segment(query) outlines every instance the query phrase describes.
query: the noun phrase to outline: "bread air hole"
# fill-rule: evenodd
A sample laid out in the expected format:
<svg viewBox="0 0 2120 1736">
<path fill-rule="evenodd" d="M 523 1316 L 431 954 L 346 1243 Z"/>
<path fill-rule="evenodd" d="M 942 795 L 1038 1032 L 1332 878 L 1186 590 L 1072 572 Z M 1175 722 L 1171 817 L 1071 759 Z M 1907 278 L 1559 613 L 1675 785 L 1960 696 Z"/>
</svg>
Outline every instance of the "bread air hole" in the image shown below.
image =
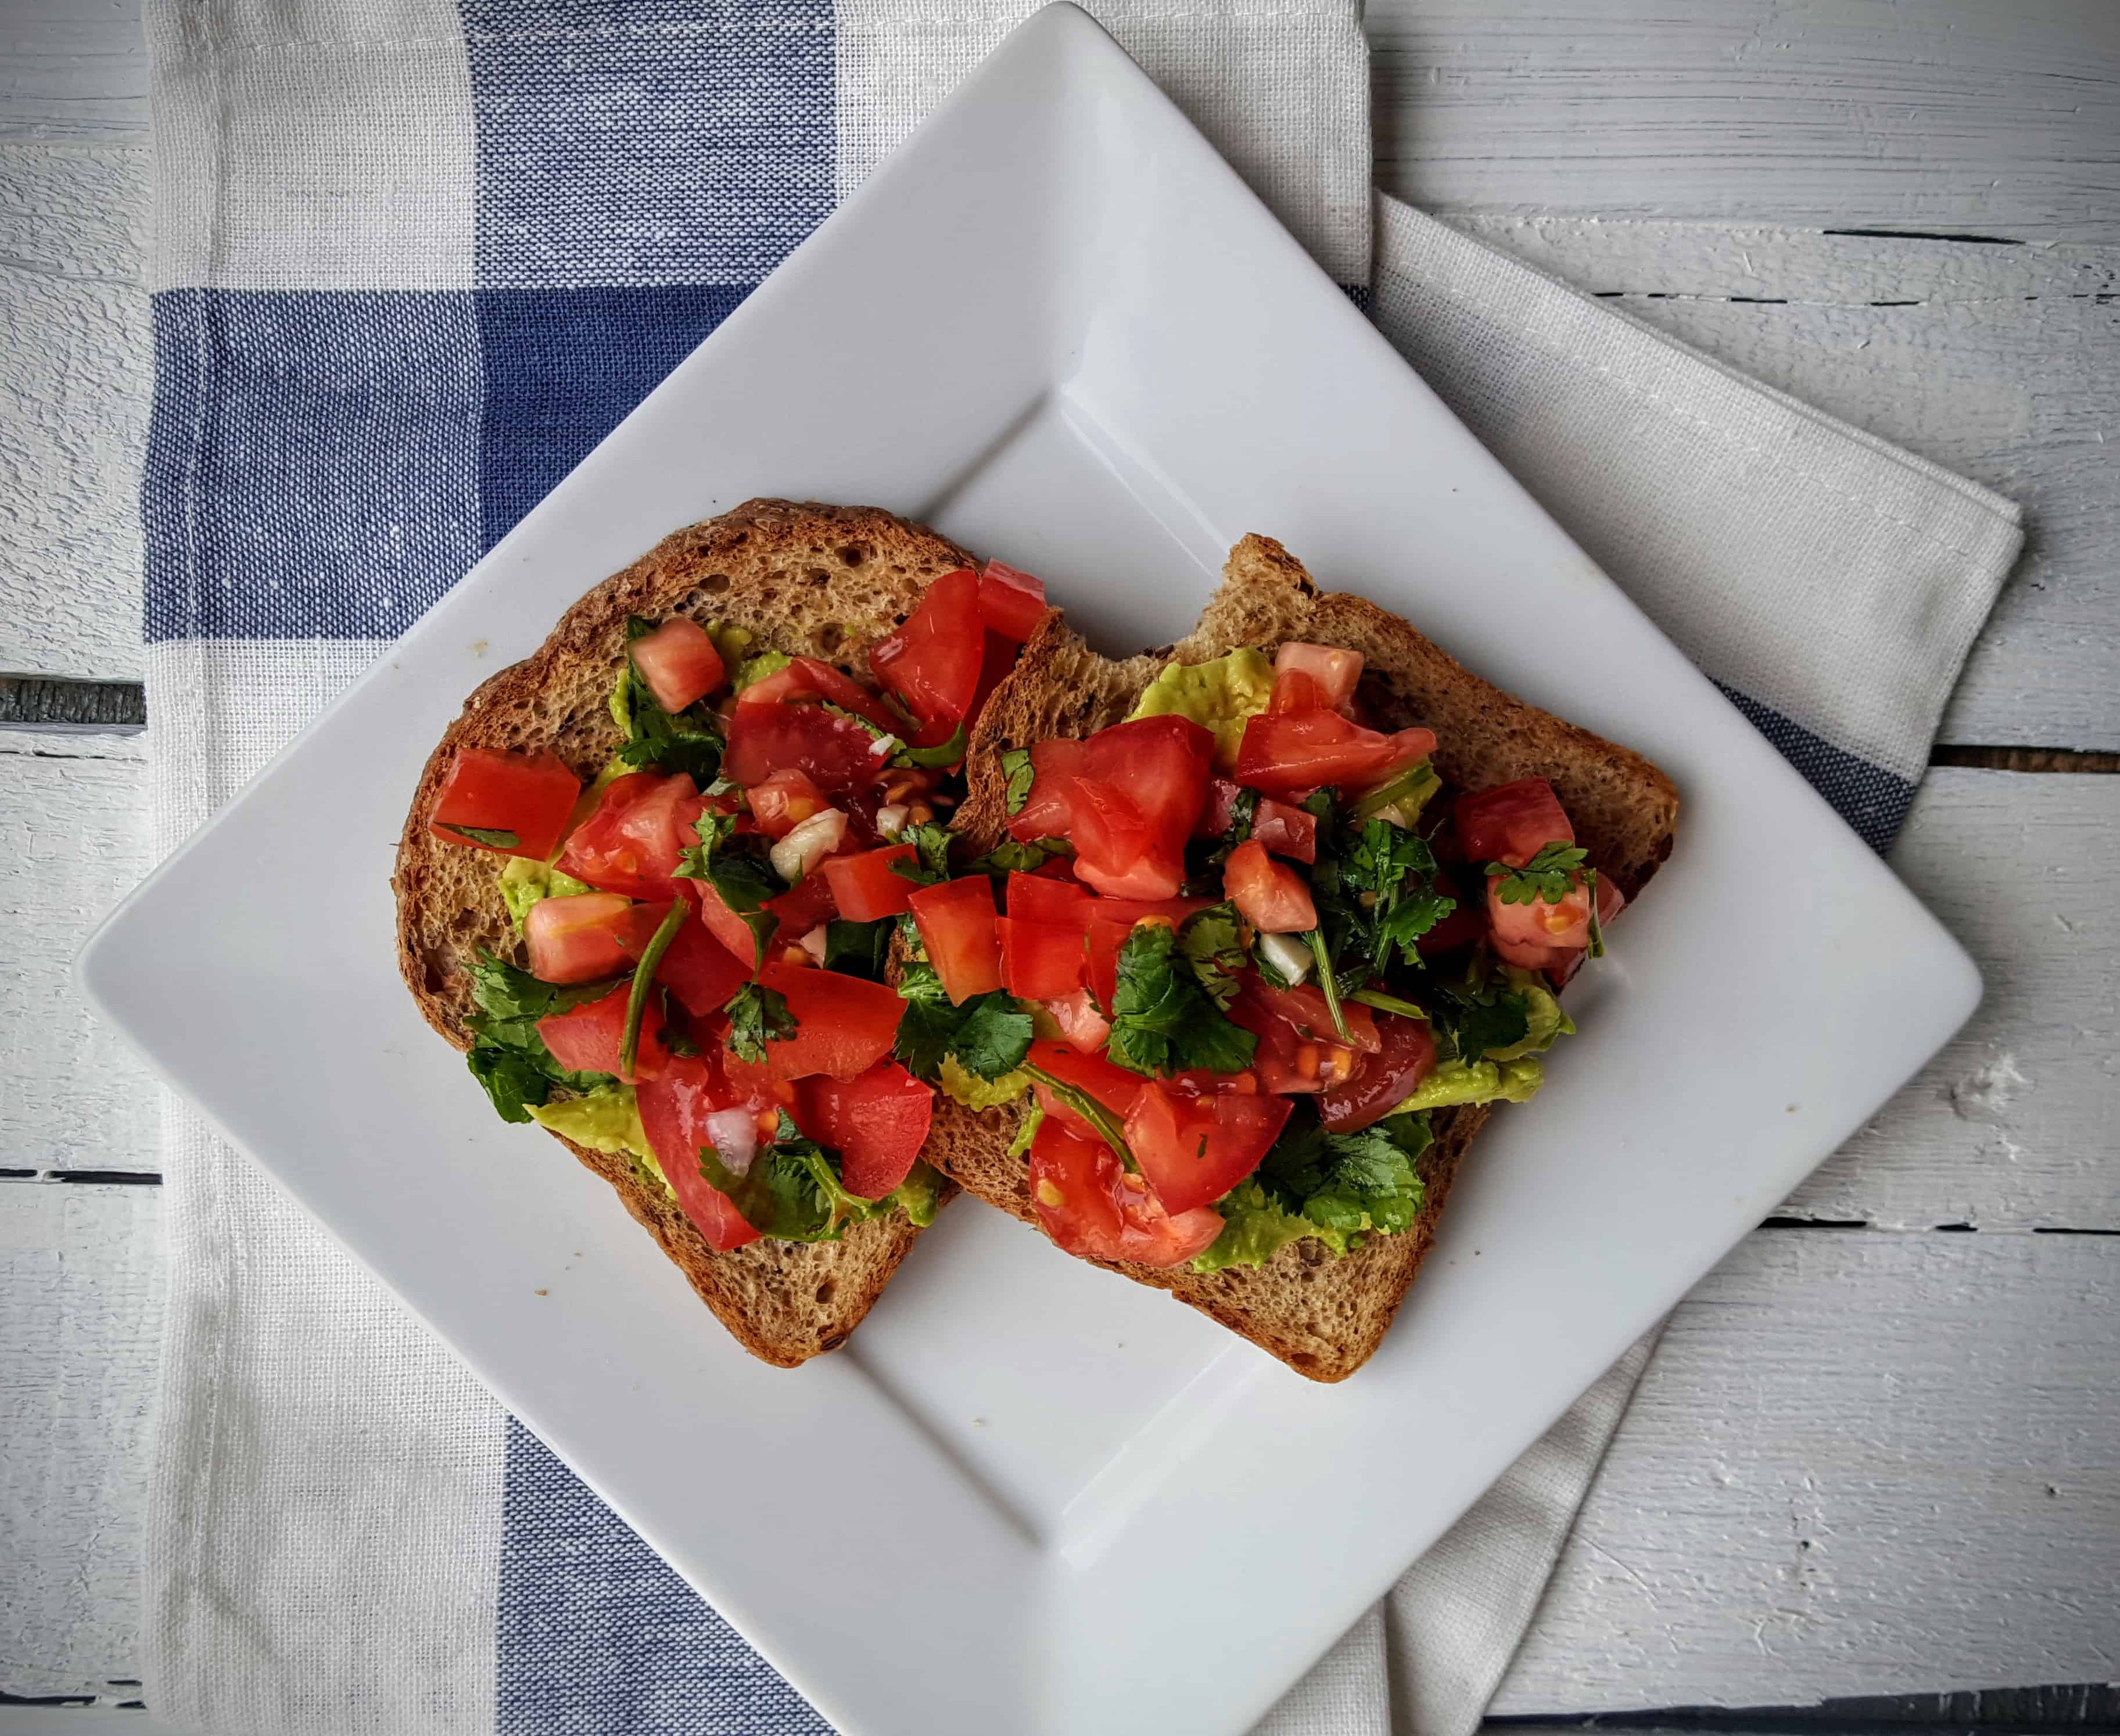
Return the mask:
<svg viewBox="0 0 2120 1736">
<path fill-rule="evenodd" d="M 820 655 L 829 657 L 835 654 L 844 642 L 845 635 L 843 629 L 839 624 L 828 622 L 819 627 L 813 635 L 813 643 Z"/>
<path fill-rule="evenodd" d="M 827 1278 L 818 1285 L 815 1292 L 815 1300 L 821 1305 L 829 1305 L 835 1298 L 836 1289 L 835 1280 Z"/>
<path fill-rule="evenodd" d="M 859 567 L 867 558 L 867 550 L 858 545 L 846 545 L 839 550 L 839 557 L 844 565 L 850 568 Z"/>
<path fill-rule="evenodd" d="M 728 575 L 717 573 L 707 575 L 700 583 L 701 590 L 710 594 L 719 594 L 728 590 L 732 582 Z"/>
</svg>

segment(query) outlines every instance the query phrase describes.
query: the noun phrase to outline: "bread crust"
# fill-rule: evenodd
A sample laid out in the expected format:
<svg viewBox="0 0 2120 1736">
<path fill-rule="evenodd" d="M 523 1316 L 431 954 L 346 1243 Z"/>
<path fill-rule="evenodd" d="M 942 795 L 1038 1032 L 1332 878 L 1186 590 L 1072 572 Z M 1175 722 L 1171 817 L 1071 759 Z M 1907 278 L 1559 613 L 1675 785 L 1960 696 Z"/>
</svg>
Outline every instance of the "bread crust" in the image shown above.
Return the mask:
<svg viewBox="0 0 2120 1736">
<path fill-rule="evenodd" d="M 1083 736 L 1123 719 L 1145 686 L 1172 658 L 1196 663 L 1248 645 L 1271 654 L 1285 640 L 1304 640 L 1360 650 L 1365 658 L 1362 700 L 1388 727 L 1431 727 L 1440 738 L 1434 761 L 1448 783 L 1476 789 L 1533 775 L 1548 777 L 1568 811 L 1591 863 L 1634 899 L 1668 855 L 1675 838 L 1679 795 L 1669 779 L 1644 757 L 1503 692 L 1450 658 L 1403 619 L 1352 594 L 1322 592 L 1280 542 L 1251 534 L 1233 549 L 1220 585 L 1190 635 L 1167 650 L 1116 662 L 1100 657 L 1053 610 L 991 699 L 970 741 L 967 796 L 956 822 L 975 853 L 999 842 L 1008 817 L 1000 753 L 1052 736 Z M 1137 1282 L 1168 1292 L 1319 1382 L 1344 1380 L 1374 1354 L 1428 1253 L 1453 1184 L 1491 1105 L 1446 1108 L 1433 1115 L 1434 1143 L 1418 1165 L 1428 1190 L 1423 1210 L 1407 1231 L 1368 1237 L 1352 1253 L 1335 1258 L 1313 1237 L 1287 1244 L 1263 1265 L 1210 1273 L 1095 1261 Z M 940 1102 L 928 1158 L 974 1194 L 1034 1224 L 1025 1160 L 1007 1155 L 1022 1120 L 1013 1105 L 977 1114 Z"/>
<path fill-rule="evenodd" d="M 811 655 L 865 676 L 867 650 L 910 614 L 933 578 L 976 563 L 966 552 L 932 531 L 880 510 L 761 499 L 674 533 L 570 607 L 536 654 L 495 674 L 473 694 L 430 756 L 407 814 L 393 873 L 399 969 L 428 1023 L 460 1050 L 471 1046 L 468 965 L 481 948 L 516 960 L 521 952 L 497 889 L 503 858 L 435 839 L 425 821 L 453 756 L 459 747 L 557 752 L 579 776 L 592 778 L 621 743 L 607 700 L 623 653 L 628 616 L 716 620 L 751 631 L 758 647 Z M 644 1180 L 625 1156 L 596 1152 L 553 1133 L 579 1161 L 607 1180 L 718 1318 L 750 1352 L 772 1364 L 789 1368 L 841 1344 L 870 1309 L 919 1232 L 898 1212 L 850 1227 L 839 1242 L 797 1244 L 765 1239 L 726 1254 L 710 1248 L 666 1189 Z"/>
</svg>

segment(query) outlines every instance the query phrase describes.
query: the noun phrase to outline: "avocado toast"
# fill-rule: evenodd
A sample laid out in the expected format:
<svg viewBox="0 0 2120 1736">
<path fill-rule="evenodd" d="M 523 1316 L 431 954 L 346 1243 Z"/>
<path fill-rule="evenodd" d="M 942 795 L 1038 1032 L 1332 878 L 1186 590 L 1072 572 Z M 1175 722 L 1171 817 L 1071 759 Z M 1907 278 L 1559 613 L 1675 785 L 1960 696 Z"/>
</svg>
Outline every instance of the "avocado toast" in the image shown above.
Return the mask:
<svg viewBox="0 0 2120 1736">
<path fill-rule="evenodd" d="M 1396 851 L 1395 878 L 1372 878 L 1398 917 L 1405 966 L 1425 966 L 1429 942 L 1454 938 L 1444 924 L 1475 914 L 1484 887 L 1494 931 L 1479 919 L 1424 970 L 1395 966 L 1394 984 L 1420 994 L 1424 1008 L 1378 989 L 1360 990 L 1322 1012 L 1290 1013 L 1291 995 L 1309 990 L 1295 975 L 1305 963 L 1289 945 L 1294 934 L 1260 932 L 1248 954 L 1224 961 L 1253 981 L 1247 966 L 1275 975 L 1274 958 L 1290 973 L 1276 985 L 1213 997 L 1221 1011 L 1175 974 L 1155 976 L 1154 949 L 1137 926 L 1094 996 L 1108 1017 L 1127 1005 L 1132 966 L 1149 989 L 1133 995 L 1135 1033 L 1163 1031 L 1162 1069 L 1173 1078 L 1171 1103 L 1157 1105 L 1188 1119 L 1180 1154 L 1206 1163 L 1211 1141 L 1236 1138 L 1258 1111 L 1217 1097 L 1218 1123 L 1204 1115 L 1204 1095 L 1188 1105 L 1179 1082 L 1189 1076 L 1194 1090 L 1220 1089 L 1218 1069 L 1248 1056 L 1262 1077 L 1271 1054 L 1351 1055 L 1358 1078 L 1391 1054 L 1371 1036 L 1372 1054 L 1336 1046 L 1323 1022 L 1357 1014 L 1412 1041 L 1417 1022 L 1431 1025 L 1430 1049 L 1398 1076 L 1420 1086 L 1404 1101 L 1426 1106 L 1383 1117 L 1342 1094 L 1337 1135 L 1304 1119 L 1312 1103 L 1333 1116 L 1337 1087 L 1283 1072 L 1278 1088 L 1295 1093 L 1299 1112 L 1251 1135 L 1250 1162 L 1259 1170 L 1213 1202 L 1227 1221 L 1217 1235 L 1211 1212 L 1191 1239 L 1173 1239 L 1195 1213 L 1174 1205 L 1145 1241 L 1155 1263 L 1098 1254 L 1125 1249 L 1132 1223 L 1122 1223 L 1118 1237 L 1081 1235 L 1074 1208 L 1090 1146 L 1078 1140 L 1041 1170 L 1038 1140 L 1062 1103 L 1082 1110 L 1071 1130 L 1084 1135 L 1102 1130 L 1119 1147 L 1118 1109 L 1125 1093 L 1109 1094 L 1097 1115 L 1099 1076 L 1086 1059 L 1035 1097 L 975 1107 L 952 1100 L 938 1102 L 928 1160 L 965 1188 L 1135 1282 L 1164 1289 L 1321 1382 L 1345 1379 L 1374 1353 L 1430 1245 L 1458 1168 L 1495 1103 L 1536 1087 L 1537 1050 L 1566 1025 L 1552 992 L 1598 941 L 1600 912 L 1637 896 L 1671 848 L 1678 803 L 1671 781 L 1640 756 L 1493 688 L 1425 639 L 1405 621 L 1354 595 L 1322 592 L 1280 544 L 1251 535 L 1232 552 L 1224 579 L 1192 633 L 1168 652 L 1118 662 L 1093 654 L 1055 612 L 1026 645 L 1016 671 L 997 690 L 972 737 L 967 797 L 956 821 L 966 853 L 977 856 L 1025 833 L 1025 804 L 1039 800 L 1042 779 L 1062 775 L 1048 751 L 1044 765 L 1033 763 L 1039 742 L 1081 740 L 1092 750 L 1098 735 L 1132 716 L 1197 712 L 1198 723 L 1220 725 L 1217 763 L 1230 759 L 1230 729 L 1242 737 L 1267 704 L 1263 690 L 1232 707 L 1227 692 L 1195 694 L 1209 682 L 1198 667 L 1231 659 L 1217 674 L 1266 669 L 1276 690 L 1282 680 L 1263 660 L 1292 646 L 1316 659 L 1334 647 L 1359 654 L 1359 693 L 1346 698 L 1377 729 L 1369 733 L 1402 744 L 1377 794 L 1397 799 L 1357 803 L 1351 788 L 1336 808 L 1329 790 L 1308 798 L 1298 787 L 1329 779 L 1293 771 L 1272 785 L 1281 802 L 1259 793 L 1236 831 L 1258 827 L 1263 809 L 1285 816 L 1301 842 L 1276 846 L 1271 857 L 1251 838 L 1230 849 L 1220 866 L 1226 887 L 1244 849 L 1258 886 L 1272 887 L 1272 876 L 1295 878 L 1292 863 L 1341 853 L 1333 869 L 1344 893 L 1372 868 L 1378 840 Z M 1420 810 L 1441 792 L 1490 792 L 1506 803 L 1534 784 L 1563 809 L 1539 838 L 1552 835 L 1551 854 L 1534 842 L 1513 855 L 1505 844 L 1481 852 L 1501 862 L 1437 863 L 1422 835 L 1453 845 L 1444 801 L 1424 821 Z M 1308 1206 L 1285 1180 L 1279 1192 L 1257 1188 L 1283 1153 L 1320 1167 L 1397 1174 L 1390 1193 L 1313 1194 Z M 1179 947 L 1190 956 L 1225 944 L 1192 945 L 1192 925 L 1216 919 L 1176 900 L 1138 923 L 1172 924 Z M 1312 924 L 1327 925 L 1316 915 L 1307 887 L 1282 887 L 1304 913 L 1277 925 Z M 1354 926 L 1383 915 L 1373 891 L 1346 903 Z M 1254 1045 L 1217 1061 L 1214 1050 L 1241 1024 Z M 1115 1054 L 1133 1073 L 1157 1071 L 1154 1052 Z M 1248 997 L 1264 996 L 1281 1012 L 1279 1020 L 1247 1010 Z M 1031 1051 L 1058 1068 L 1066 1048 L 1044 1043 Z M 1160 1027 L 1145 995 L 1179 1010 Z M 1347 736 L 1322 710 L 1311 713 L 1321 732 Z M 1141 1144 L 1138 1096 L 1123 1133 Z M 1064 827 L 1079 854 L 1088 834 L 1070 817 Z M 1125 889 L 1153 897 L 1169 884 L 1145 882 Z M 1287 1020 L 1297 1020 L 1296 1036 L 1315 1040 L 1286 1048 Z M 1233 894 L 1248 916 L 1271 907 Z M 1260 1138 L 1274 1137 L 1264 1166 L 1256 1154 Z M 1129 747 L 1136 762 L 1153 750 L 1143 739 Z M 1212 966 L 1197 973 L 1201 984 L 1216 988 Z M 1188 872 L 1205 841 L 1196 827 Z M 1117 1179 L 1140 1194 L 1137 1175 Z M 1332 890 L 1318 878 L 1318 906 Z"/>
</svg>

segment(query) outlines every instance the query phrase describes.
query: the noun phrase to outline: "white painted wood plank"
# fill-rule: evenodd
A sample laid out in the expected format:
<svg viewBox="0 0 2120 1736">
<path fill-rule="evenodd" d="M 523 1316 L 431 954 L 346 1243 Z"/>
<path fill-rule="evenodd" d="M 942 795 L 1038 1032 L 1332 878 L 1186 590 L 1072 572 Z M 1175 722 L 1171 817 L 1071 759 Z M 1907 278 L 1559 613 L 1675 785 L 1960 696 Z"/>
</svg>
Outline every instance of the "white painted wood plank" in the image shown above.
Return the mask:
<svg viewBox="0 0 2120 1736">
<path fill-rule="evenodd" d="M 1675 1316 L 1583 1512 L 1541 1611 L 1495 1705 L 1496 1713 L 1585 1712 L 1688 1705 L 1782 1705 L 1831 1697 L 2120 1678 L 2120 1240 L 2109 1237 L 1769 1231 L 1755 1233 L 1697 1290 Z"/>
<path fill-rule="evenodd" d="M 1968 1222 L 1985 1229 L 2038 1226 L 2120 1230 L 2120 984 L 2111 966 L 2120 950 L 2120 777 L 2035 775 L 1941 768 L 1932 772 L 1891 859 L 1896 870 L 1975 956 L 1986 981 L 1986 999 L 1967 1026 L 1868 1126 L 1795 1193 L 1785 1210 L 1792 1215 L 1913 1228 Z"/>
<path fill-rule="evenodd" d="M 2028 548 L 1976 649 L 1942 727 L 1946 742 L 2106 748 L 2120 747 L 2120 247 L 1985 245 L 1831 235 L 1765 226 L 1467 215 L 1453 221 L 1750 375 L 2006 495 L 2028 510 Z"/>
<path fill-rule="evenodd" d="M 142 35 L 140 0 L 7 0 L 0 10 L 0 138 L 138 141 L 147 132 L 146 60 Z"/>
<path fill-rule="evenodd" d="M 72 989 L 71 961 L 96 924 L 144 875 L 150 863 L 143 738 L 0 731 L 0 916 L 10 936 L 8 968 L 0 973 L 0 1053 L 9 1059 L 10 1087 L 0 1095 L 0 1170 L 156 1170 L 159 1162 L 156 1087 L 116 1036 L 96 1023 Z"/>
<path fill-rule="evenodd" d="M 1425 208 L 1750 219 L 1817 227 L 1890 227 L 2111 242 L 2120 237 L 2120 12 L 2104 0 L 1369 0 L 1365 24 L 1373 49 L 1379 184 Z"/>
<path fill-rule="evenodd" d="M 139 1574 L 149 1422 L 159 1362 L 163 1294 L 159 1229 L 161 1190 L 156 1187 L 0 1182 L 0 1634 L 6 1636 L 0 1688 L 18 1694 L 128 1693 L 109 1684 L 139 1676 Z"/>
<path fill-rule="evenodd" d="M 16 673 L 135 678 L 141 670 L 139 482 L 152 371 L 146 299 L 137 277 L 146 206 L 146 153 L 135 149 L 0 144 L 0 472 L 7 483 L 0 511 L 0 668 Z"/>
</svg>

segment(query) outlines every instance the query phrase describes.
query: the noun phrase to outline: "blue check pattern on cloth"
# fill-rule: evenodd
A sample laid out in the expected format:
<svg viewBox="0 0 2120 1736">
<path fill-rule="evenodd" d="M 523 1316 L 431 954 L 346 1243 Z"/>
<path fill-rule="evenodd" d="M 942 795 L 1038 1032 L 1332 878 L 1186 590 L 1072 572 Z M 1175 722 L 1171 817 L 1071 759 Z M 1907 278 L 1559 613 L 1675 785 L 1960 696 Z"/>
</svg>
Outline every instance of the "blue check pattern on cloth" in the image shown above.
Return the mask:
<svg viewBox="0 0 2120 1736">
<path fill-rule="evenodd" d="M 147 549 L 146 631 L 149 640 L 390 640 L 408 629 L 826 216 L 834 197 L 834 15 L 823 0 L 701 6 L 689 0 L 518 5 L 468 0 L 460 7 L 476 121 L 476 283 L 461 291 L 169 290 L 153 300 L 156 387 L 143 495 Z M 498 1724 L 504 1733 L 825 1732 L 830 1727 L 532 1436 L 510 1423 L 499 1594 Z M 1740 692 L 1725 689 L 1772 742 L 1881 849 L 1904 820 L 1913 785 L 1829 743 Z"/>
</svg>

